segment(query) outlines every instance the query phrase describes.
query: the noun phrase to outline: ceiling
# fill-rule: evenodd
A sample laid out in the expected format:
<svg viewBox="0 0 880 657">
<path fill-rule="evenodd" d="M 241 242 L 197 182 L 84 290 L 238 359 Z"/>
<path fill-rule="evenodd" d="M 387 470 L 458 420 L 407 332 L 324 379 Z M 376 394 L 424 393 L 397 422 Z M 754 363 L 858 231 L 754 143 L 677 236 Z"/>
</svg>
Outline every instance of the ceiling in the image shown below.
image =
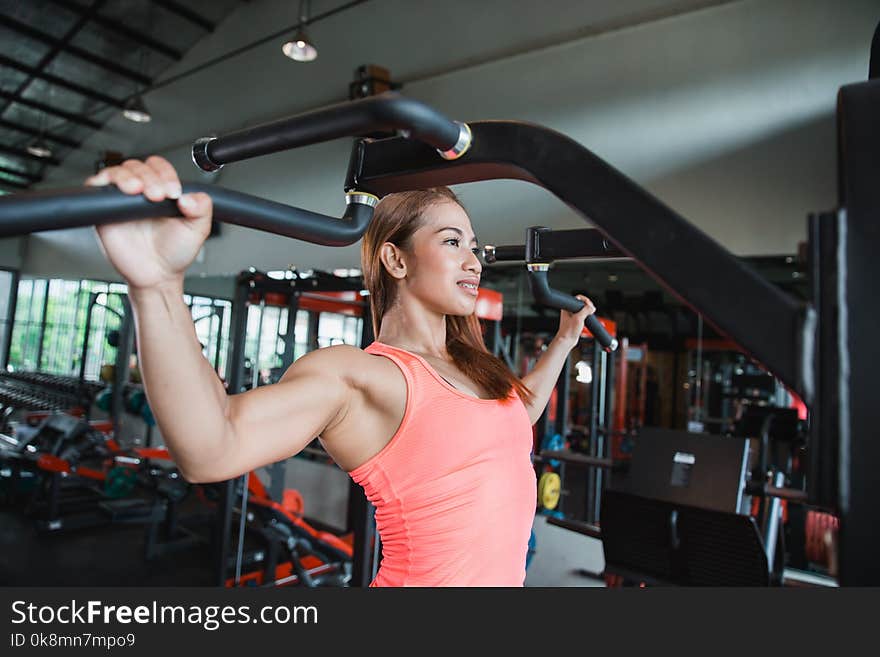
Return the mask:
<svg viewBox="0 0 880 657">
<path fill-rule="evenodd" d="M 319 61 L 304 67 L 281 56 L 280 45 L 299 24 L 302 2 L 291 0 L 0 0 L 0 39 L 7 45 L 0 57 L 0 185 L 13 192 L 47 181 L 80 180 L 109 150 L 131 156 L 166 150 L 208 132 L 221 133 L 346 99 L 355 67 L 374 62 L 389 68 L 396 83 L 416 93 L 421 83 L 525 55 L 698 14 L 745 4 L 758 21 L 763 6 L 794 4 L 741 0 L 555 0 L 549 5 L 528 0 L 454 0 L 415 2 L 407 0 L 317 0 L 306 3 L 309 28 L 321 47 Z M 141 94 L 152 108 L 156 120 L 144 127 L 121 119 L 122 105 Z M 854 0 L 846 4 L 808 0 L 807 5 L 837 7 L 854 18 L 872 3 Z M 26 147 L 41 136 L 53 152 L 50 158 L 34 157 Z M 782 65 L 783 48 L 764 54 L 767 72 Z M 766 23 L 771 31 L 783 17 L 768 9 Z M 612 67 L 601 61 L 585 63 L 590 67 Z M 854 48 L 866 51 L 871 36 Z M 744 126 L 754 119 L 743 114 L 738 121 Z M 814 65 L 809 73 L 818 76 L 824 72 Z M 522 80 L 526 87 L 539 81 Z"/>
<path fill-rule="evenodd" d="M 219 133 L 345 100 L 355 68 L 373 62 L 391 70 L 395 83 L 405 87 L 462 70 L 569 42 L 727 4 L 738 0 L 553 0 L 553 12 L 530 0 L 443 1 L 373 0 L 186 0 L 0 0 L 0 39 L 13 46 L 0 55 L 2 78 L 0 101 L 0 186 L 14 192 L 45 181 L 80 180 L 109 152 L 136 157 L 188 142 L 207 132 Z M 281 56 L 280 45 L 299 25 L 301 12 L 321 49 L 318 61 L 304 68 Z M 156 118 L 148 125 L 132 125 L 120 117 L 123 106 L 140 94 Z M 35 157 L 26 147 L 41 138 L 52 150 L 51 157 Z M 445 23 L 452 29 L 435 29 Z"/>
<path fill-rule="evenodd" d="M 187 155 L 195 137 L 222 134 L 344 100 L 357 67 L 368 63 L 387 67 L 404 92 L 459 120 L 503 118 L 534 121 L 565 133 L 589 148 L 738 255 L 792 255 L 803 237 L 806 212 L 827 209 L 835 202 L 833 96 L 841 84 L 865 78 L 870 37 L 880 15 L 874 0 L 555 0 L 543 4 L 529 0 L 312 0 L 308 25 L 320 51 L 316 62 L 301 65 L 282 56 L 280 46 L 300 23 L 300 3 L 295 0 L 28 0 L 0 0 L 0 36 L 7 45 L 0 61 L 0 167 L 25 174 L 14 176 L 0 169 L 0 188 L 10 192 L 78 185 L 111 150 L 130 157 L 159 152 L 172 160 L 185 180 L 200 180 Z M 215 181 L 222 186 L 333 215 L 339 215 L 348 144 L 337 141 L 225 167 Z M 583 227 L 583 219 L 543 190 L 520 182 L 488 181 L 459 190 L 483 243 L 521 243 L 525 227 L 538 224 L 560 229 Z M 191 276 L 221 277 L 254 265 L 261 269 L 358 267 L 358 247 L 321 248 L 230 225 L 206 246 L 204 260 L 193 264 Z M 37 276 L 114 277 L 88 228 L 32 234 L 15 254 L 0 250 L 0 264 Z M 554 276 L 581 276 L 597 267 L 618 267 L 616 287 L 638 296 L 654 285 L 633 263 L 558 263 Z M 139 92 L 154 116 L 151 123 L 135 124 L 122 117 L 120 105 Z M 45 127 L 55 162 L 20 155 Z M 46 112 L 46 107 L 92 121 L 92 126 Z M 559 288 L 578 287 L 565 279 Z"/>
<path fill-rule="evenodd" d="M 0 57 L 0 187 L 10 191 L 29 188 L 42 180 L 47 168 L 60 166 L 72 152 L 82 149 L 94 132 L 102 130 L 109 116 L 108 107 L 120 112 L 128 100 L 151 88 L 158 76 L 185 56 L 192 46 L 214 31 L 217 25 L 240 4 L 240 0 L 37 0 L 1 0 L 0 5 L 0 39 L 5 45 Z"/>
</svg>

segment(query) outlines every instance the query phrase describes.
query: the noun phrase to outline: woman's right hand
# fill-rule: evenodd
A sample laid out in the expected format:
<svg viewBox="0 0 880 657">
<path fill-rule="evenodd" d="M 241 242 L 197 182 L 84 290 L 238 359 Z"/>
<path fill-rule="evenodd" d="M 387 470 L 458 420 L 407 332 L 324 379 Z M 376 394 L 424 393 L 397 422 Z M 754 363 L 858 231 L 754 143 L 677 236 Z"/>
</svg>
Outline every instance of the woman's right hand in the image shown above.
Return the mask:
<svg viewBox="0 0 880 657">
<path fill-rule="evenodd" d="M 101 186 L 113 184 L 126 194 L 142 194 L 152 202 L 175 198 L 183 217 L 164 217 L 103 224 L 96 227 L 100 243 L 107 258 L 132 288 L 148 288 L 181 281 L 185 271 L 195 258 L 211 229 L 212 202 L 209 195 L 202 193 L 181 195 L 181 184 L 173 166 L 164 158 L 152 156 L 143 161 L 129 159 L 121 165 L 107 168 L 84 181 L 87 186 Z"/>
</svg>

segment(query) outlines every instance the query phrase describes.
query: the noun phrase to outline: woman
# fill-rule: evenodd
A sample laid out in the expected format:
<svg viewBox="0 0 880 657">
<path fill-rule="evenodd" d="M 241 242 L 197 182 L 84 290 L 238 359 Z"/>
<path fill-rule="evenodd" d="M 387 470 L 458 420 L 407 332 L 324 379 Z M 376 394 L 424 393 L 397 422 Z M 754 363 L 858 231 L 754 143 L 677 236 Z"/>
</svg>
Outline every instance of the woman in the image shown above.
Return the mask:
<svg viewBox="0 0 880 657">
<path fill-rule="evenodd" d="M 535 505 L 535 474 L 531 464 L 532 428 L 545 407 L 568 353 L 577 343 L 586 317 L 596 309 L 585 296 L 583 309 L 575 314 L 561 311 L 559 332 L 534 368 L 521 382 L 485 348 L 474 313 L 481 270 L 474 234 L 467 214 L 449 189 L 391 194 L 380 202 L 362 242 L 362 265 L 377 337 L 365 351 L 345 344 L 316 350 L 298 359 L 276 384 L 229 396 L 201 352 L 189 311 L 182 299 L 184 274 L 209 233 L 212 205 L 206 194 L 182 195 L 178 175 L 167 161 L 154 155 L 144 162 L 132 160 L 104 170 L 86 181 L 90 185 L 114 184 L 127 194 L 143 194 L 150 200 L 176 199 L 184 218 L 162 218 L 98 226 L 97 231 L 106 256 L 127 281 L 136 324 L 141 370 L 149 402 L 168 448 L 184 477 L 194 482 L 223 481 L 296 454 L 317 436 L 331 457 L 361 485 L 376 508 L 376 524 L 383 543 L 383 560 L 373 586 L 521 586 Z"/>
</svg>

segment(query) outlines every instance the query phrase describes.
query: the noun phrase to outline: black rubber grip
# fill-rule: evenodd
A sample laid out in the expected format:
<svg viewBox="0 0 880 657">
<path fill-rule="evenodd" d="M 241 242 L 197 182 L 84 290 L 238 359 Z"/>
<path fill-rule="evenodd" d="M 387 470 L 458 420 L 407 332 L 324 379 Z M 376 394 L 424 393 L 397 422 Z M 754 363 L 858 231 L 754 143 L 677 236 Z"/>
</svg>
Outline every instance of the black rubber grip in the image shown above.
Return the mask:
<svg viewBox="0 0 880 657">
<path fill-rule="evenodd" d="M 525 258 L 525 245 L 504 245 L 502 246 L 495 246 L 492 251 L 491 256 L 486 258 L 487 262 L 518 261 L 523 261 Z"/>
<path fill-rule="evenodd" d="M 166 216 L 182 216 L 174 200 L 151 202 L 142 195 L 128 195 L 111 186 L 31 192 L 0 196 L 0 238 L 41 231 L 80 227 L 129 220 Z M 195 183 L 183 185 L 183 193 L 204 192 L 212 197 L 214 208 L 213 215 L 217 220 L 326 246 L 344 246 L 359 241 L 373 215 L 373 207 L 367 204 L 350 203 L 341 219 L 278 203 L 212 185 Z"/>
<path fill-rule="evenodd" d="M 538 303 L 550 307 L 564 310 L 575 313 L 583 309 L 584 303 L 576 298 L 553 289 L 549 285 L 546 271 L 530 271 L 528 273 L 529 284 L 533 296 Z M 610 335 L 595 315 L 591 314 L 586 319 L 585 326 L 599 343 L 605 351 L 610 352 L 616 350 L 619 342 Z"/>
<path fill-rule="evenodd" d="M 405 131 L 408 137 L 421 141 L 443 151 L 450 149 L 459 141 L 461 127 L 432 108 L 420 102 L 390 92 L 385 94 L 334 105 L 215 138 L 196 146 L 203 149 L 208 163 L 219 166 L 229 163 L 343 137 L 362 136 L 377 132 Z M 194 159 L 200 167 L 209 170 L 199 157 Z"/>
</svg>

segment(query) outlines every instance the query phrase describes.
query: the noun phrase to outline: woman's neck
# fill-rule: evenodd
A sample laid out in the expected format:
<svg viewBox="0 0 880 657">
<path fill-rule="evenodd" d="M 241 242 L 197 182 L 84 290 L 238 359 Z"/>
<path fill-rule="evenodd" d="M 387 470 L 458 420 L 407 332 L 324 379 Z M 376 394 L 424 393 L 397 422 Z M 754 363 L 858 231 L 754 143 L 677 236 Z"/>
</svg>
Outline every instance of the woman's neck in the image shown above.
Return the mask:
<svg viewBox="0 0 880 657">
<path fill-rule="evenodd" d="M 381 319 L 381 328 L 376 340 L 380 342 L 405 349 L 419 354 L 432 356 L 443 359 L 448 359 L 448 353 L 446 349 L 446 316 L 432 312 L 422 307 L 414 308 L 412 304 L 394 303 Z"/>
</svg>

